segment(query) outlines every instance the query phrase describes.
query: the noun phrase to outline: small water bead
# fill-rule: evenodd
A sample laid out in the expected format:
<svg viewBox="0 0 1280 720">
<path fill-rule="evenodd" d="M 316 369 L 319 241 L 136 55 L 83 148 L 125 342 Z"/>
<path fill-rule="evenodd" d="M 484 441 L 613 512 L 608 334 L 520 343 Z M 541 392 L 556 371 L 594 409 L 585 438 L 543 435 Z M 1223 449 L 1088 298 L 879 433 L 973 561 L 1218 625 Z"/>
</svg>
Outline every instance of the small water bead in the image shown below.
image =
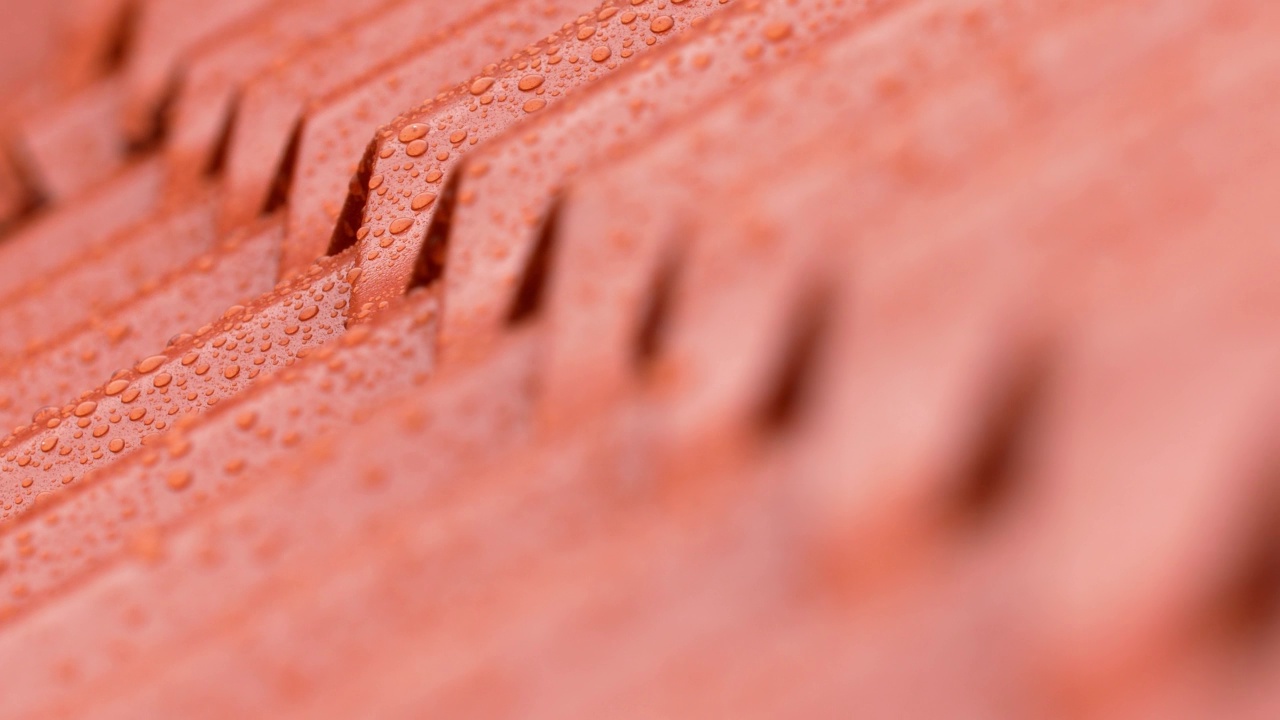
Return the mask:
<svg viewBox="0 0 1280 720">
<path fill-rule="evenodd" d="M 774 21 L 765 26 L 764 33 L 766 39 L 775 42 L 783 40 L 790 36 L 792 32 L 792 24 L 782 21 Z"/>
<path fill-rule="evenodd" d="M 166 479 L 166 484 L 172 489 L 176 491 L 185 489 L 192 483 L 192 476 L 189 471 L 181 470 L 175 470 L 168 475 Z"/>
<path fill-rule="evenodd" d="M 399 131 L 398 138 L 401 143 L 408 143 L 421 138 L 425 136 L 429 129 L 426 124 L 418 123 L 413 123 L 406 126 Z"/>
<path fill-rule="evenodd" d="M 145 374 L 152 372 L 162 365 L 168 359 L 164 356 L 160 355 L 156 355 L 147 358 L 138 363 L 135 368 L 137 372 Z"/>
<path fill-rule="evenodd" d="M 72 413 L 77 417 L 84 417 L 93 413 L 97 407 L 97 403 L 93 401 L 85 401 L 76 406 Z"/>
<path fill-rule="evenodd" d="M 32 422 L 37 425 L 45 424 L 48 420 L 58 418 L 59 412 L 58 407 L 46 406 L 37 410 L 32 416 Z"/>
</svg>

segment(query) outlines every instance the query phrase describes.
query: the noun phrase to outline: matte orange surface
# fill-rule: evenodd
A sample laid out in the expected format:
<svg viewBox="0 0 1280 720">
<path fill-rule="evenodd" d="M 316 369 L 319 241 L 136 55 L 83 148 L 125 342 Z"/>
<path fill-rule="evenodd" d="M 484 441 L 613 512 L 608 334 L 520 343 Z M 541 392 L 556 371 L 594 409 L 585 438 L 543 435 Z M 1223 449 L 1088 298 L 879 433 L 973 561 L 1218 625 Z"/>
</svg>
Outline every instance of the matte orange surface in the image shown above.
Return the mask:
<svg viewBox="0 0 1280 720">
<path fill-rule="evenodd" d="M 57 0 L 43 5 L 5 0 L 0 88 L 0 500 L 0 717 L 130 717 L 1273 718 L 1280 709 L 1280 563 L 1276 422 L 1280 417 L 1280 204 L 1280 6 L 1256 0 L 367 0 Z"/>
</svg>

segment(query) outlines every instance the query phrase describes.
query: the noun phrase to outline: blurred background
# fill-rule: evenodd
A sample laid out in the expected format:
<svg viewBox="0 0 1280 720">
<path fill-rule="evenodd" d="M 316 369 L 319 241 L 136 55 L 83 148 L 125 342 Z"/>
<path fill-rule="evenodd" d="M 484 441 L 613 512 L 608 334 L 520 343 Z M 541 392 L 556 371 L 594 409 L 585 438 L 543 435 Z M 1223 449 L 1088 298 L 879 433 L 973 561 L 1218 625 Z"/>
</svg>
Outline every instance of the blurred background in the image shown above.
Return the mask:
<svg viewBox="0 0 1280 720">
<path fill-rule="evenodd" d="M 1280 373 L 1280 6 L 1260 0 L 605 0 L 0 0 L 0 511 L 0 714 L 5 717 L 924 718 L 1273 718 L 1280 714 Z"/>
</svg>

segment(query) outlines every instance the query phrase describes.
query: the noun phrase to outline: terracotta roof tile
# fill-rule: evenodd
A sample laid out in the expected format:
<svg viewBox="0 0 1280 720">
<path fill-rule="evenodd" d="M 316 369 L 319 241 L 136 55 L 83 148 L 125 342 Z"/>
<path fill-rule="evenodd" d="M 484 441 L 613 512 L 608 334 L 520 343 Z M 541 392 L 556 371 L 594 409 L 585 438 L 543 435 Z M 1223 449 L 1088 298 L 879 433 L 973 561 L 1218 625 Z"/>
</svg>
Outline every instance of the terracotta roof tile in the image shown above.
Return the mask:
<svg viewBox="0 0 1280 720">
<path fill-rule="evenodd" d="M 0 441 L 0 667 L 14 690 L 0 696 L 5 716 L 581 716 L 842 717 L 848 715 L 1018 717 L 1270 717 L 1274 702 L 1274 508 L 1275 318 L 1274 177 L 1280 164 L 1278 8 L 1245 0 L 1139 0 L 1042 3 L 1011 0 L 664 0 L 441 2 L 62 0 L 35 9 L 4 6 L 32 35 L 7 46 L 0 120 L 0 421 L 17 427 Z"/>
</svg>

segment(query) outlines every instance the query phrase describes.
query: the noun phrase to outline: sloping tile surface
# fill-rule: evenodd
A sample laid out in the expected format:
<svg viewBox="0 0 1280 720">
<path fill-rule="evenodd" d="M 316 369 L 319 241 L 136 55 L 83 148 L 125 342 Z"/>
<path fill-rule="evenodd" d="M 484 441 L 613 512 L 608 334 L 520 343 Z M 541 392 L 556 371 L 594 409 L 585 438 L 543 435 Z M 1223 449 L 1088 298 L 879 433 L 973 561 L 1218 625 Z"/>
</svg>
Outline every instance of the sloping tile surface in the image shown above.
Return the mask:
<svg viewBox="0 0 1280 720">
<path fill-rule="evenodd" d="M 1280 204 L 1280 6 L 1251 0 L 497 0 L 471 3 L 439 0 L 61 0 L 37 4 L 6 1 L 0 93 L 0 521 L 0 715 L 7 718 L 691 717 L 1272 718 L 1279 708 L 1280 608 L 1276 419 L 1280 416 Z"/>
</svg>

